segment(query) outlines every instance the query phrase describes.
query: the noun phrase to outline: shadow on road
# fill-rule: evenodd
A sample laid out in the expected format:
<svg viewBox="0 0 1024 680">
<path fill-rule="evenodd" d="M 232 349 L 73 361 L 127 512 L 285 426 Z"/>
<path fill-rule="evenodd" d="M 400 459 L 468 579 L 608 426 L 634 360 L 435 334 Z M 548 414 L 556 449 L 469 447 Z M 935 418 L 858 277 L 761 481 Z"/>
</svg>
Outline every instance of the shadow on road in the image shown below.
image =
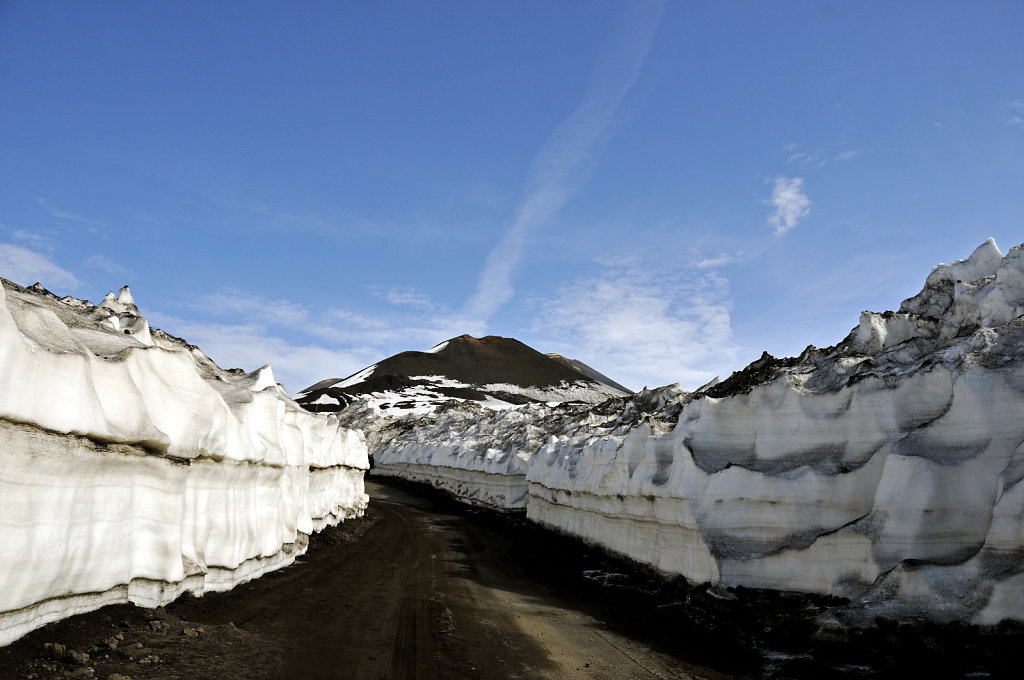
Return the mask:
<svg viewBox="0 0 1024 680">
<path fill-rule="evenodd" d="M 720 594 L 671 579 L 525 521 L 522 515 L 506 515 L 467 506 L 429 487 L 374 476 L 366 480 L 371 499 L 367 515 L 311 536 L 308 552 L 294 564 L 226 592 L 184 598 L 154 611 L 120 604 L 45 626 L 0 651 L 0 680 L 122 676 L 135 680 L 320 678 L 324 679 L 429 678 L 456 680 L 467 678 L 804 678 L 1017 678 L 1024 663 L 1024 633 L 1018 625 L 985 632 L 963 626 L 912 626 L 883 622 L 868 630 L 822 634 L 814 618 L 832 604 L 826 599 L 738 589 Z"/>
<path fill-rule="evenodd" d="M 707 677 L 716 675 L 779 678 L 966 678 L 1018 677 L 1024 661 L 1024 627 L 1007 623 L 990 631 L 963 625 L 900 624 L 880 619 L 874 628 L 844 632 L 819 629 L 817 616 L 837 604 L 836 599 L 738 588 L 721 594 L 688 584 L 682 579 L 669 580 L 640 565 L 608 555 L 573 538 L 556 534 L 526 521 L 521 515 L 507 515 L 466 506 L 427 486 L 378 477 L 370 483 L 374 496 L 382 502 L 396 502 L 439 516 L 461 535 L 470 558 L 461 560 L 463 578 L 475 579 L 488 588 L 509 589 L 530 603 L 550 605 L 589 618 L 595 630 L 609 632 L 680 664 L 673 670 Z M 479 562 L 503 564 L 521 577 L 494 580 L 476 568 Z"/>
</svg>

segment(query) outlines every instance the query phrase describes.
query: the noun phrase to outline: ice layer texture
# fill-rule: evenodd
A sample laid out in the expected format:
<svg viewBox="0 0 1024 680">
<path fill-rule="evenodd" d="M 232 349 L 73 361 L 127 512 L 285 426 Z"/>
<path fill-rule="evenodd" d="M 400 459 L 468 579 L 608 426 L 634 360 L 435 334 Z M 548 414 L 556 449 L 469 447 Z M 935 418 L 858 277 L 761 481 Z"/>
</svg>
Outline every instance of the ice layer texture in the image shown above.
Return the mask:
<svg viewBox="0 0 1024 680">
<path fill-rule="evenodd" d="M 1024 620 L 1024 296 L 1024 245 L 1002 254 L 991 238 L 964 260 L 935 267 L 919 294 L 905 301 L 897 312 L 863 313 L 858 326 L 838 345 L 824 349 L 809 347 L 799 357 L 779 360 L 767 355 L 732 376 L 691 393 L 666 387 L 589 408 L 534 405 L 494 413 L 453 409 L 408 423 L 373 418 L 371 404 L 362 408 L 380 471 L 427 481 L 472 501 L 504 509 L 526 508 L 527 517 L 669 573 L 717 587 L 740 586 L 833 595 L 850 601 L 843 614 L 853 622 L 885 617 L 994 624 L 1005 619 Z"/>
<path fill-rule="evenodd" d="M 220 369 L 196 347 L 148 326 L 126 287 L 95 306 L 84 300 L 57 298 L 37 285 L 27 289 L 0 279 L 0 531 L 0 645 L 48 622 L 119 601 L 154 607 L 185 593 L 225 589 L 290 563 L 305 550 L 309 533 L 363 512 L 368 499 L 363 490 L 363 474 L 369 463 L 363 434 L 341 427 L 336 418 L 304 412 L 276 383 L 268 365 L 250 374 Z"/>
</svg>

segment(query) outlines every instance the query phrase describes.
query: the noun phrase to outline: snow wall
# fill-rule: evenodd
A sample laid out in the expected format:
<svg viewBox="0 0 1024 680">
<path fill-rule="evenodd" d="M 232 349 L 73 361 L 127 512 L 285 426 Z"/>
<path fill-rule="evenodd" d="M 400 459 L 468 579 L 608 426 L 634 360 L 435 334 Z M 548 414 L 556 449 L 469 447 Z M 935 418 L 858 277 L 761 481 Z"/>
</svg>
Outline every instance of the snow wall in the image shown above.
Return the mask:
<svg viewBox="0 0 1024 680">
<path fill-rule="evenodd" d="M 369 463 L 363 434 L 340 427 L 336 418 L 306 413 L 276 383 L 268 366 L 250 374 L 220 369 L 196 348 L 148 326 L 125 288 L 96 306 L 71 298 L 59 299 L 37 286 L 27 289 L 2 280 L 0 302 L 0 646 L 48 622 L 121 601 L 154 608 L 183 594 L 222 590 L 289 564 L 305 551 L 309 533 L 364 512 L 368 499 L 363 490 L 363 474 Z"/>
<path fill-rule="evenodd" d="M 373 453 L 379 472 L 425 481 L 499 509 L 524 509 L 530 519 L 693 582 L 836 595 L 852 601 L 843 614 L 851 622 L 869 622 L 879 615 L 902 620 L 960 621 L 989 626 L 1005 619 L 1024 620 L 1024 304 L 1024 245 L 1003 255 L 990 238 L 967 259 L 934 268 L 920 294 L 904 302 L 898 312 L 864 313 L 858 326 L 836 347 L 806 350 L 799 358 L 776 360 L 768 355 L 726 380 L 689 394 L 666 387 L 580 413 L 586 423 L 527 413 L 522 408 L 489 417 L 475 412 L 442 415 L 389 437 L 385 427 Z M 522 435 L 495 442 L 487 433 L 512 430 Z"/>
<path fill-rule="evenodd" d="M 543 408 L 533 403 L 518 408 L 497 411 L 467 403 L 454 408 L 442 408 L 426 419 L 427 426 L 416 425 L 399 432 L 371 432 L 368 437 L 373 447 L 374 473 L 425 483 L 446 491 L 466 503 L 501 510 L 522 510 L 527 502 L 526 468 L 529 460 L 546 439 L 535 421 L 543 415 Z M 376 408 L 372 400 L 360 399 L 354 407 L 362 412 L 351 422 L 370 426 L 387 421 Z M 342 417 L 353 418 L 351 406 Z M 407 417 L 397 423 L 408 422 Z"/>
</svg>

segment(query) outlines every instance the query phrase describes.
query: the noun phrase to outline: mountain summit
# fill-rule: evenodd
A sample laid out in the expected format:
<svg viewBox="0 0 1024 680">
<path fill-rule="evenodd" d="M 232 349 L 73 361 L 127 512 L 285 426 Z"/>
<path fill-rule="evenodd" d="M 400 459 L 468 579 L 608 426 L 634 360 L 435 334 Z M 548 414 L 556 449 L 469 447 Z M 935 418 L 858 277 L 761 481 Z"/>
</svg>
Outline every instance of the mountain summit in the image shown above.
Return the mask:
<svg viewBox="0 0 1024 680">
<path fill-rule="evenodd" d="M 339 411 L 359 395 L 374 395 L 382 409 L 402 413 L 421 413 L 433 411 L 437 406 L 450 401 L 475 401 L 494 408 L 502 408 L 526 402 L 575 401 L 594 403 L 629 394 L 628 390 L 583 363 L 556 355 L 545 355 L 515 339 L 493 336 L 479 338 L 463 335 L 443 342 L 426 351 L 407 351 L 391 356 L 348 377 L 323 380 L 301 391 L 296 397 L 300 404 L 312 411 Z"/>
</svg>

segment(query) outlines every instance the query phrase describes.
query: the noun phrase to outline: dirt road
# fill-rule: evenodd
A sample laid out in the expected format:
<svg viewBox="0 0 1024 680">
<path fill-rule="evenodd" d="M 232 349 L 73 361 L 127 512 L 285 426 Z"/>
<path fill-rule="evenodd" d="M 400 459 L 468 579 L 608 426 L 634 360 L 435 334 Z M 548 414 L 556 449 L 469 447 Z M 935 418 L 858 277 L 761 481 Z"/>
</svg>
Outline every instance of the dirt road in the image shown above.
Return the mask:
<svg viewBox="0 0 1024 680">
<path fill-rule="evenodd" d="M 396 679 L 419 678 L 716 678 L 725 676 L 681 661 L 623 633 L 570 600 L 592 598 L 561 578 L 567 572 L 581 582 L 578 565 L 568 565 L 559 539 L 526 523 L 470 509 L 434 493 L 402 483 L 366 480 L 372 503 L 366 519 L 353 520 L 314 537 L 309 552 L 294 565 L 226 592 L 183 598 L 157 611 L 118 605 L 52 624 L 0 651 L 0 678 L 126 677 L 160 679 L 248 678 Z M 604 590 L 597 584 L 584 580 L 585 589 Z"/>
<path fill-rule="evenodd" d="M 882 623 L 876 628 L 821 637 L 814 620 L 827 604 L 811 598 L 742 590 L 724 594 L 668 582 L 520 519 L 474 510 L 418 485 L 371 479 L 366 484 L 372 499 L 367 516 L 321 532 L 311 539 L 309 552 L 293 565 L 226 592 L 184 598 L 154 611 L 126 605 L 112 606 L 49 625 L 0 650 L 0 680 L 71 678 L 178 680 L 376 679 L 565 678 L 798 678 L 1017 677 L 1024 662 L 1024 631 L 1018 625 L 983 635 L 961 626 L 908 626 Z"/>
<path fill-rule="evenodd" d="M 407 487 L 368 481 L 376 521 L 359 542 L 357 549 L 347 549 L 335 560 L 316 553 L 295 572 L 295 577 L 246 599 L 236 607 L 218 607 L 215 615 L 191 617 L 215 624 L 230 621 L 269 637 L 282 635 L 301 644 L 288 644 L 278 667 L 278 677 L 337 678 L 679 678 L 711 676 L 606 628 L 601 622 L 567 605 L 520 567 L 523 548 L 514 536 L 502 536 L 488 517 L 467 515 L 465 509 L 408 491 Z"/>
</svg>

